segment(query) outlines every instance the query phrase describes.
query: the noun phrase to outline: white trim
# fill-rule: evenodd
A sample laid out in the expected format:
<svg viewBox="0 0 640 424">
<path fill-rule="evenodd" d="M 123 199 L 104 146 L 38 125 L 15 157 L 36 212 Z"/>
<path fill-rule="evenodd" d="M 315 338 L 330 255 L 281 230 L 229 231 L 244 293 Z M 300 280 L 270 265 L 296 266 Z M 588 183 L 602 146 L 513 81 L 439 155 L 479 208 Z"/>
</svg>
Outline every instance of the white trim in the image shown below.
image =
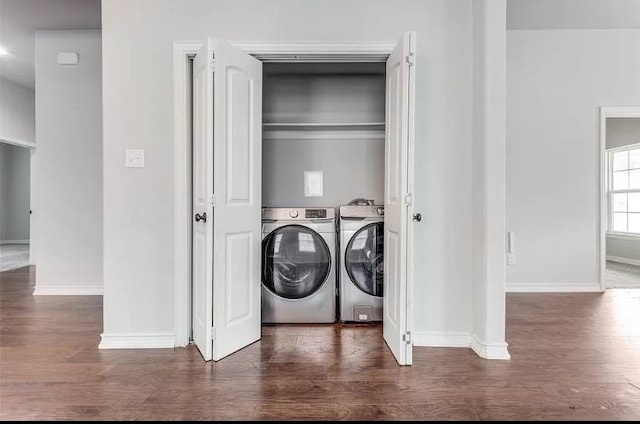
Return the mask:
<svg viewBox="0 0 640 424">
<path fill-rule="evenodd" d="M 623 257 L 607 255 L 605 260 L 620 263 L 637 266 L 640 266 L 640 259 L 627 258 Z"/>
<path fill-rule="evenodd" d="M 613 148 L 606 149 L 607 153 L 623 151 L 636 149 L 640 147 L 640 142 L 637 143 L 631 144 L 630 144 Z M 631 169 L 639 169 L 637 168 L 628 168 Z"/>
<path fill-rule="evenodd" d="M 33 149 L 37 148 L 34 142 L 30 141 L 23 140 L 11 137 L 8 137 L 0 135 L 0 143 L 10 144 L 11 145 Z"/>
<path fill-rule="evenodd" d="M 26 239 L 28 240 L 4 240 L 0 241 L 0 245 L 17 244 L 30 244 L 30 240 Z"/>
<path fill-rule="evenodd" d="M 606 290 L 607 287 L 605 279 L 606 261 L 605 257 L 606 253 L 606 233 L 608 226 L 607 172 L 607 166 L 608 156 L 606 152 L 606 126 L 607 108 L 601 107 L 600 114 L 600 136 L 599 159 L 600 168 L 599 185 L 599 197 L 598 212 L 599 216 L 598 241 L 598 279 L 601 290 Z"/>
<path fill-rule="evenodd" d="M 166 333 L 119 333 L 107 334 L 103 333 L 101 336 L 101 341 L 98 347 L 100 349 L 130 349 L 153 348 L 174 348 L 176 345 L 176 339 L 174 334 Z"/>
<path fill-rule="evenodd" d="M 412 337 L 413 345 L 420 347 L 458 347 L 469 348 L 471 345 L 471 333 L 455 332 L 413 332 Z"/>
<path fill-rule="evenodd" d="M 190 309 L 190 294 L 191 262 L 189 253 L 191 248 L 191 237 L 189 224 L 191 220 L 191 199 L 188 192 L 186 180 L 191 178 L 188 172 L 191 159 L 189 153 L 189 138 L 187 134 L 187 73 L 186 59 L 197 54 L 203 42 L 198 41 L 175 41 L 173 45 L 174 97 L 174 306 L 175 346 L 184 346 L 188 345 L 191 314 Z M 336 42 L 332 43 L 322 42 L 259 42 L 239 43 L 231 43 L 262 60 L 288 62 L 296 61 L 295 56 L 299 56 L 298 60 L 324 62 L 356 61 L 365 62 L 385 61 L 395 46 L 395 42 Z M 300 58 L 303 54 L 308 57 Z"/>
<path fill-rule="evenodd" d="M 36 286 L 33 292 L 33 296 L 48 296 L 52 295 L 63 296 L 82 296 L 103 295 L 103 286 Z"/>
<path fill-rule="evenodd" d="M 232 42 L 232 44 L 264 62 L 344 62 L 385 62 L 395 46 L 396 42 Z"/>
<path fill-rule="evenodd" d="M 188 188 L 191 182 L 190 164 L 192 160 L 190 156 L 190 135 L 188 129 L 187 103 L 189 96 L 187 84 L 189 67 L 188 60 L 198 52 L 202 44 L 201 42 L 174 42 L 173 49 L 174 91 L 174 244 L 174 318 L 175 346 L 185 346 L 189 343 L 191 312 L 190 308 L 191 264 L 191 236 L 190 232 L 191 212 L 191 198 Z"/>
<path fill-rule="evenodd" d="M 500 343 L 486 343 L 478 339 L 474 334 L 471 338 L 471 349 L 479 356 L 485 359 L 498 360 L 510 360 L 510 355 L 508 351 L 508 343 L 504 342 Z"/>
<path fill-rule="evenodd" d="M 37 149 L 30 149 L 30 172 L 29 205 L 30 209 L 29 220 L 29 235 L 30 239 L 29 256 L 30 265 L 36 265 L 36 253 L 37 247 L 36 243 L 37 239 L 37 220 L 35 212 L 37 203 L 36 180 L 36 175 L 37 157 L 36 153 Z"/>
<path fill-rule="evenodd" d="M 407 181 L 407 191 L 411 196 L 415 196 L 415 175 L 414 171 L 415 163 L 415 94 L 417 81 L 415 60 L 417 52 L 416 44 L 417 42 L 417 37 L 415 32 L 412 31 L 407 33 L 409 37 L 409 58 L 405 57 L 405 61 L 409 61 L 410 63 L 408 74 L 407 125 L 408 125 L 407 142 L 407 168 L 405 169 Z M 415 252 L 414 246 L 415 222 L 413 218 L 415 210 L 415 204 L 412 200 L 407 208 L 406 224 L 407 228 L 406 232 L 407 238 L 405 247 L 406 251 L 406 277 L 405 300 L 405 310 L 400 312 L 405 314 L 406 331 L 413 333 L 414 327 L 414 300 Z M 409 346 L 406 351 L 407 365 L 413 364 L 413 346 Z M 385 130 L 386 132 L 387 113 L 385 108 Z M 391 49 L 396 48 L 393 45 Z"/>
<path fill-rule="evenodd" d="M 606 118 L 612 118 L 635 117 L 640 117 L 640 107 L 634 106 L 620 106 L 616 107 L 608 106 L 602 106 L 601 109 L 601 114 Z"/>
<path fill-rule="evenodd" d="M 511 293 L 571 293 L 594 292 L 599 292 L 603 291 L 599 283 L 597 282 L 590 284 L 580 284 L 582 283 L 573 284 L 506 284 L 506 292 Z"/>
<path fill-rule="evenodd" d="M 294 141 L 303 140 L 367 140 L 377 141 L 386 139 L 384 130 L 346 130 L 342 131 L 338 130 L 317 130 L 313 131 L 297 130 L 268 130 L 263 132 L 263 140 L 290 140 Z"/>
<path fill-rule="evenodd" d="M 598 230 L 599 264 L 599 284 L 601 292 L 607 289 L 607 285 L 605 280 L 606 268 L 606 236 L 608 216 L 608 212 L 607 207 L 608 203 L 607 198 L 607 157 L 608 159 L 606 144 L 606 119 L 617 117 L 640 117 L 640 107 L 618 107 L 602 106 L 600 109 L 600 137 L 599 158 L 600 166 L 599 191 L 600 195 L 598 204 L 599 226 Z"/>
<path fill-rule="evenodd" d="M 617 239 L 632 241 L 636 241 L 636 242 L 640 241 L 640 234 L 627 233 L 623 233 L 607 232 L 606 234 L 606 238 Z"/>
</svg>

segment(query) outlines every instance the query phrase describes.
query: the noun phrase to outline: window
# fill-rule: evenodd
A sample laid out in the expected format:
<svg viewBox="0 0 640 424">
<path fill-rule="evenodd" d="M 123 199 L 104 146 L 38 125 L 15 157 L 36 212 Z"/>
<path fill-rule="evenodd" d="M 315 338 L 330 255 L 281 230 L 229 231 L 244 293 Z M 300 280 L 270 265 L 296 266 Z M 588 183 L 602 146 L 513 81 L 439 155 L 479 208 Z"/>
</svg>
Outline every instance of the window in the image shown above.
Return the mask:
<svg viewBox="0 0 640 424">
<path fill-rule="evenodd" d="M 608 231 L 612 233 L 620 233 L 640 236 L 640 143 L 621 148 L 608 150 Z"/>
</svg>

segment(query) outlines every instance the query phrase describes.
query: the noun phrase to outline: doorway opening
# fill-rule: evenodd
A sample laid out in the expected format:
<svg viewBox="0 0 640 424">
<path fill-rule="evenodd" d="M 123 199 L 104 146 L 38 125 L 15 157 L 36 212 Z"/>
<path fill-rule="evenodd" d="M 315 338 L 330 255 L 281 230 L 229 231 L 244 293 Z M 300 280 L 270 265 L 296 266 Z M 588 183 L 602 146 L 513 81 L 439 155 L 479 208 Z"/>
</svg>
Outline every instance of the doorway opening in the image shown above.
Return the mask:
<svg viewBox="0 0 640 424">
<path fill-rule="evenodd" d="M 35 263 L 35 253 L 31 241 L 33 237 L 33 219 L 31 212 L 34 197 L 33 182 L 33 176 L 35 169 L 35 146 L 32 142 L 13 141 L 9 142 L 2 139 L 0 145 L 0 272 L 24 267 Z"/>
<path fill-rule="evenodd" d="M 334 63 L 263 63 L 262 212 L 263 264 L 262 316 L 264 324 L 362 322 L 381 322 L 383 305 L 385 118 L 386 63 L 382 62 Z"/>
<path fill-rule="evenodd" d="M 174 62 L 176 74 L 176 218 L 181 221 L 176 228 L 176 345 L 187 345 L 191 327 L 195 342 L 205 359 L 217 360 L 260 338 L 260 286 L 256 295 L 254 282 L 261 279 L 262 234 L 260 227 L 263 206 L 272 206 L 282 200 L 271 188 L 286 186 L 286 167 L 278 165 L 283 150 L 294 151 L 297 143 L 321 139 L 335 148 L 340 139 L 367 139 L 382 152 L 383 169 L 371 177 L 384 183 L 385 232 L 385 239 L 392 248 L 385 251 L 385 278 L 391 278 L 391 299 L 385 295 L 385 310 L 394 315 L 384 318 L 384 340 L 401 364 L 411 364 L 411 294 L 412 260 L 411 256 L 412 176 L 411 158 L 413 131 L 413 39 L 408 32 L 398 45 L 373 43 L 276 45 L 232 46 L 219 40 L 210 40 L 198 47 L 193 43 L 176 43 Z M 383 105 L 381 118 L 361 120 L 338 111 L 355 96 L 342 96 L 343 101 L 327 106 L 321 98 L 331 99 L 322 88 L 318 108 L 341 119 L 306 119 L 299 100 L 321 80 L 360 74 L 385 78 L 380 102 L 360 102 L 365 113 Z M 310 202 L 304 213 L 314 220 L 326 219 L 316 204 L 318 189 L 333 187 L 322 169 L 304 169 L 295 182 L 300 189 L 297 207 L 308 197 Z M 281 85 L 278 98 L 271 104 L 268 79 L 289 80 Z M 193 65 L 193 109 L 189 110 L 189 59 L 197 49 Z M 179 248 L 189 241 L 193 241 L 193 266 L 189 267 L 186 251 Z M 284 163 L 304 162 L 304 152 L 297 152 Z M 191 197 L 184 187 L 192 173 L 193 206 L 189 207 Z M 351 198 L 326 205 L 331 209 L 356 199 Z M 191 297 L 194 301 L 190 312 L 184 305 Z M 268 117 L 268 105 L 275 107 L 275 115 Z M 186 145 L 193 139 L 192 156 Z M 193 239 L 188 238 L 189 224 L 193 229 Z M 286 87 L 297 78 L 297 88 Z M 193 116 L 193 127 L 188 126 L 190 111 Z M 330 256 L 337 262 L 341 258 L 334 253 Z M 317 83 L 308 84 L 312 74 Z M 197 186 L 209 180 L 211 186 Z M 310 248 L 314 243 L 298 243 Z M 268 178 L 276 182 L 269 187 Z M 193 287 L 191 296 L 186 286 Z M 193 269 L 193 279 L 187 278 Z"/>
<path fill-rule="evenodd" d="M 609 288 L 640 288 L 640 108 L 603 108 L 601 112 L 601 151 L 603 180 L 601 186 L 601 286 L 603 290 Z"/>
</svg>

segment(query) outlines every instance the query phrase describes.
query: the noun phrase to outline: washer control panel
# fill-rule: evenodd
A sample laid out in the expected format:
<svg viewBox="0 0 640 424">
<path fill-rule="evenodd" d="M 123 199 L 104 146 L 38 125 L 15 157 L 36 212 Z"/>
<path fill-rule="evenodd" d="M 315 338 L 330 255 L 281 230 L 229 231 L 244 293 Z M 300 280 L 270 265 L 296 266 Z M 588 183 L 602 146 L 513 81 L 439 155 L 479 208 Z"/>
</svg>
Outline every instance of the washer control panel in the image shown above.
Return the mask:
<svg viewBox="0 0 640 424">
<path fill-rule="evenodd" d="M 305 209 L 305 218 L 310 219 L 322 219 L 327 218 L 327 209 Z"/>
<path fill-rule="evenodd" d="M 335 208 L 272 208 L 266 207 L 262 209 L 262 218 L 266 220 L 275 220 L 298 221 L 321 219 L 324 220 L 335 219 Z"/>
</svg>

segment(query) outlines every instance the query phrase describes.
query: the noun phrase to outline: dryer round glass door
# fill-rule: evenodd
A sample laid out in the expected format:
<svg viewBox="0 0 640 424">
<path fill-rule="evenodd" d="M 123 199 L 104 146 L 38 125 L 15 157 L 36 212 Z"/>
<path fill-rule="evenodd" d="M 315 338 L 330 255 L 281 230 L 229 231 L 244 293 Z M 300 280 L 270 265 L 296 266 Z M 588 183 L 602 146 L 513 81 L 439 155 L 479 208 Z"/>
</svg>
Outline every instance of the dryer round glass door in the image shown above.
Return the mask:
<svg viewBox="0 0 640 424">
<path fill-rule="evenodd" d="M 346 248 L 345 255 L 345 268 L 352 282 L 361 290 L 370 295 L 379 297 L 383 297 L 384 265 L 384 224 L 381 222 L 377 222 L 368 225 L 358 230 L 350 240 Z"/>
<path fill-rule="evenodd" d="M 320 289 L 329 274 L 331 265 L 330 251 L 324 239 L 316 232 L 306 227 L 298 225 L 288 225 L 279 228 L 270 233 L 263 241 L 262 246 L 263 261 L 262 278 L 263 285 L 271 292 L 286 299 L 302 299 L 310 296 Z"/>
</svg>

